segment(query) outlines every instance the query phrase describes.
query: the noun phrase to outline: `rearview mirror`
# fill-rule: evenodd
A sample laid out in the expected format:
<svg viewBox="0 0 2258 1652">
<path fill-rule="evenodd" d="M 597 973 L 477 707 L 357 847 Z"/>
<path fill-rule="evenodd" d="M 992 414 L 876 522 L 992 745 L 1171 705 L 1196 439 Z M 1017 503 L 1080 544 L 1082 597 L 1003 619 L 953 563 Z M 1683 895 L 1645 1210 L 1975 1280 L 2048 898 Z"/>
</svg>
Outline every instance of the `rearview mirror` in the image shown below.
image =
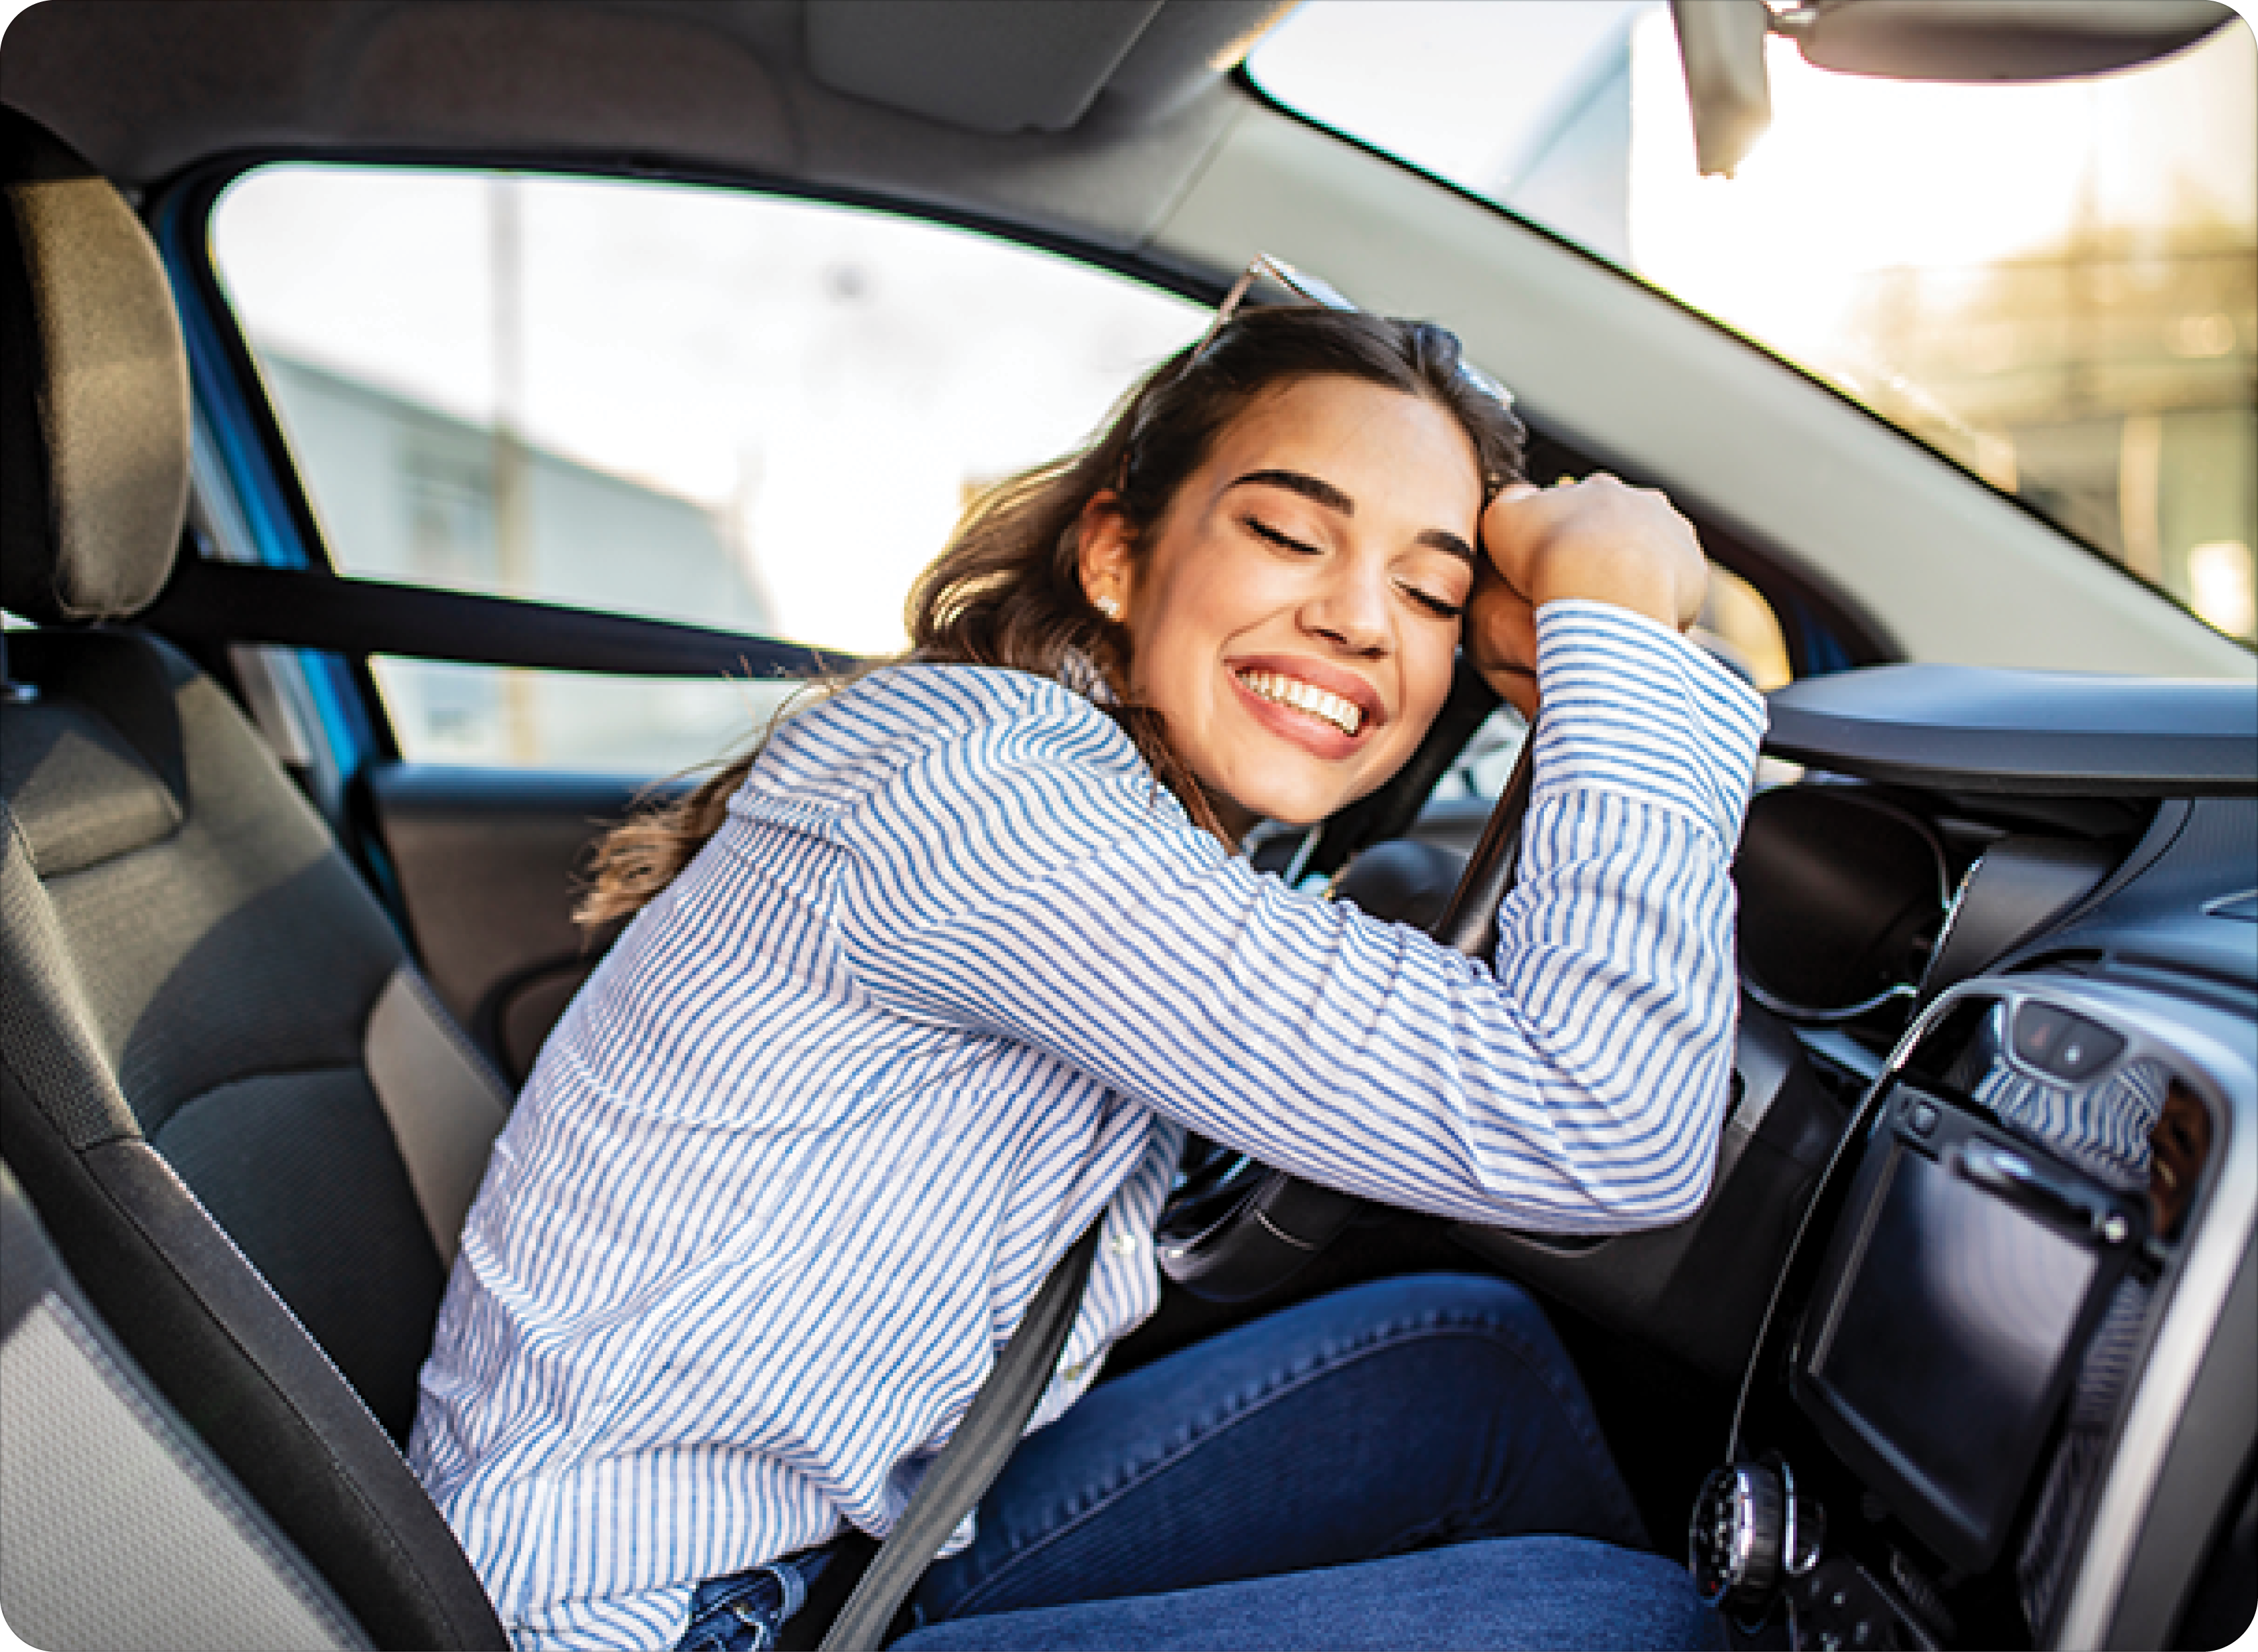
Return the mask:
<svg viewBox="0 0 2258 1652">
<path fill-rule="evenodd" d="M 2044 81 L 2099 74 L 2149 61 L 2190 47 L 2234 18 L 2235 11 L 2219 0 L 1815 0 L 1776 12 L 1765 0 L 1671 0 L 1694 129 L 1697 167 L 1703 174 L 1732 174 L 1769 126 L 1770 100 L 1765 55 L 1768 32 L 1792 38 L 1806 60 L 1827 70 L 1883 78 L 1967 82 Z"/>
<path fill-rule="evenodd" d="M 1869 76 L 1940 82 L 2034 82 L 2099 74 L 2159 59 L 2192 45 L 2234 18 L 2233 8 L 2216 0 L 1816 0 L 1777 15 L 1772 27 L 1795 40 L 1804 59 L 1817 67 Z"/>
</svg>

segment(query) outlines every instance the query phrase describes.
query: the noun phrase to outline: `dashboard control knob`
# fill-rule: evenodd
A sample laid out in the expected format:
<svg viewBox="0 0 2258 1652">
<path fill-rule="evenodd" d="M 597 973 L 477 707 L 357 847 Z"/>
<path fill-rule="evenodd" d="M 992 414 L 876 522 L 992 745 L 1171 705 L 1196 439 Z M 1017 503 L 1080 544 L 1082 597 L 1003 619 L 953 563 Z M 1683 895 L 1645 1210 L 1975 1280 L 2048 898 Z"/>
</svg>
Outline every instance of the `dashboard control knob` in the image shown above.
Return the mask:
<svg viewBox="0 0 2258 1652">
<path fill-rule="evenodd" d="M 1689 1527 L 1689 1567 L 1704 1603 L 1747 1612 L 1767 1606 L 1785 1577 L 1790 1503 L 1787 1485 L 1779 1470 L 1765 1464 L 1743 1462 L 1720 1467 L 1708 1475 L 1697 1498 Z"/>
</svg>

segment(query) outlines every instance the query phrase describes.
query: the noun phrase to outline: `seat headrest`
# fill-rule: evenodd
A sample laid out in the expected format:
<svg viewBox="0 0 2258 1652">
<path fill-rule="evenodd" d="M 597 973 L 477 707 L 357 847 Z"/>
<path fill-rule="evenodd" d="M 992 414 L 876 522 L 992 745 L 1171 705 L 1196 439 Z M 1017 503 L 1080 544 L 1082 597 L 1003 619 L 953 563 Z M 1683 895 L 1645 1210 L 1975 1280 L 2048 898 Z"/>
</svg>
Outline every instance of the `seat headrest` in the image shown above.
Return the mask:
<svg viewBox="0 0 2258 1652">
<path fill-rule="evenodd" d="M 0 606 L 39 622 L 124 618 L 150 605 L 165 584 L 178 548 L 187 500 L 189 442 L 188 382 L 184 348 L 167 281 L 151 237 L 112 186 L 52 132 L 11 108 L 0 107 Z"/>
</svg>

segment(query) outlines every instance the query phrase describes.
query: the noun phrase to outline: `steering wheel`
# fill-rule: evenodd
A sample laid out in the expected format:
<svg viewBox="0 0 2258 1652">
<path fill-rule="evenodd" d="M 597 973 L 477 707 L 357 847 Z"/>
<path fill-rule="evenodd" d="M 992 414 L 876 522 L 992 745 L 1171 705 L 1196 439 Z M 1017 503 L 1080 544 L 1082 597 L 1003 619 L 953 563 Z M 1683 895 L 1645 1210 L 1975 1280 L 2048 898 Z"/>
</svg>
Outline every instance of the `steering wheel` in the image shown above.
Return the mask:
<svg viewBox="0 0 2258 1652">
<path fill-rule="evenodd" d="M 1191 1170 L 1161 1212 L 1154 1230 L 1156 1258 L 1163 1275 L 1200 1298 L 1220 1303 L 1246 1302 L 1285 1282 L 1349 1226 L 1367 1202 L 1358 1196 L 1310 1183 L 1230 1151 L 1221 1149 Z M 1505 784 L 1449 901 L 1430 932 L 1436 941 L 1473 957 L 1487 956 L 1495 947 L 1497 910 L 1516 876 L 1522 826 L 1530 801 L 1537 728 L 1532 721 Z"/>
</svg>

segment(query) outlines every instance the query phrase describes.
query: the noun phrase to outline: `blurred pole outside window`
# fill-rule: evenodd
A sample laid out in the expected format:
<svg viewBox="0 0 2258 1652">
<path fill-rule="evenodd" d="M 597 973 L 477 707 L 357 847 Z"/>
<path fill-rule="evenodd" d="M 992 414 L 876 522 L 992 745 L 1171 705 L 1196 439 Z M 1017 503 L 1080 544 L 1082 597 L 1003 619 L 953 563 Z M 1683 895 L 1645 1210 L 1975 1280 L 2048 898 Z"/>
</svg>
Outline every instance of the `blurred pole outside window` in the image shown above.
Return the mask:
<svg viewBox="0 0 2258 1652">
<path fill-rule="evenodd" d="M 1249 68 L 1261 88 L 1292 107 L 1558 231 L 1814 373 L 2157 586 L 2227 635 L 2258 641 L 2258 46 L 2241 21 L 2174 59 L 2106 76 L 2037 85 L 1914 85 L 1814 69 L 1786 40 L 1770 42 L 1772 129 L 1732 179 L 1698 176 L 1675 38 L 1660 0 L 1311 0 L 1257 47 Z"/>
</svg>

